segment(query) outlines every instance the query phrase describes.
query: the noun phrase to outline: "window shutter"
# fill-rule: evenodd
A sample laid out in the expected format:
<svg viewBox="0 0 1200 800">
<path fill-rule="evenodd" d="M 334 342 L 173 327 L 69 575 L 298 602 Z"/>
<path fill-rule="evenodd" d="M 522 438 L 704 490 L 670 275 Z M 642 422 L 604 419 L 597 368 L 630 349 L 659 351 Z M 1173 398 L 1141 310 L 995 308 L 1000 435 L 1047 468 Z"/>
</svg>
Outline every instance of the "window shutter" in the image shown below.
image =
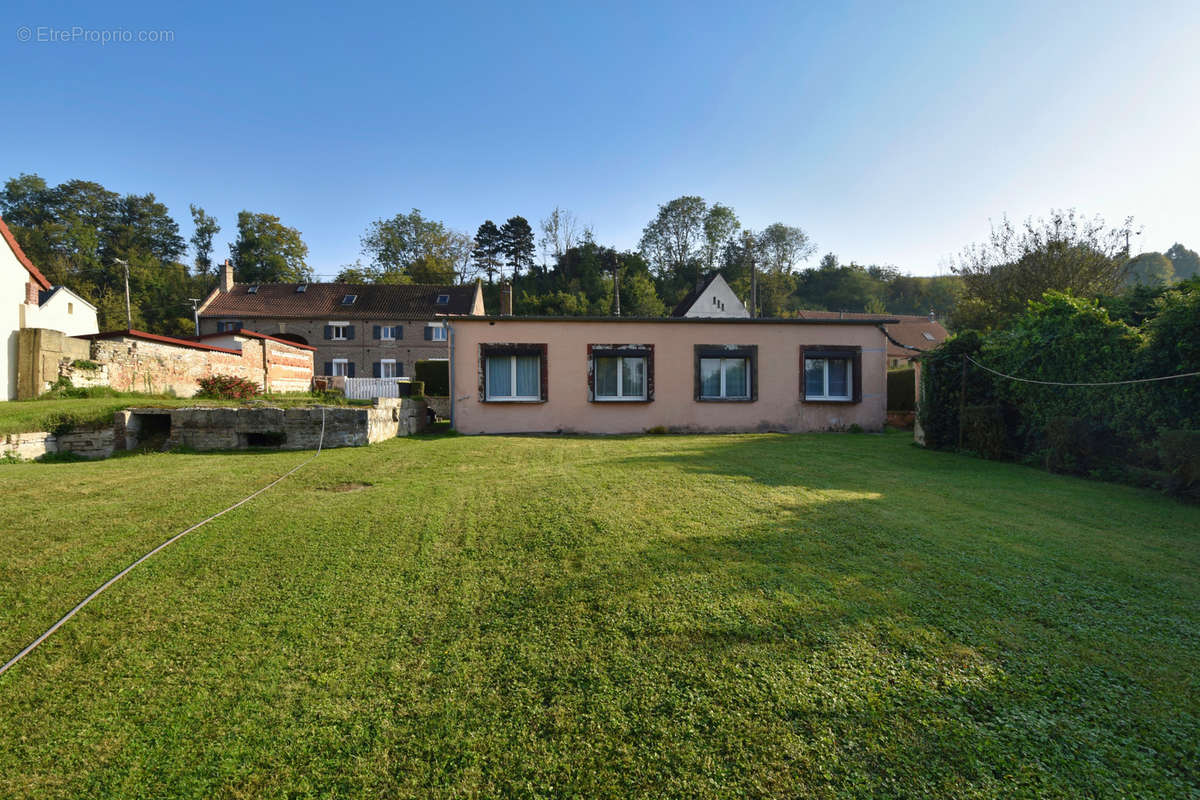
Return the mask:
<svg viewBox="0 0 1200 800">
<path fill-rule="evenodd" d="M 328 325 L 324 325 L 324 340 L 332 340 L 332 326 Z"/>
<path fill-rule="evenodd" d="M 381 378 L 381 362 L 373 362 L 373 378 Z"/>
<path fill-rule="evenodd" d="M 373 337 L 376 341 L 381 339 L 381 326 L 375 325 L 373 328 Z"/>
<path fill-rule="evenodd" d="M 404 377 L 404 365 L 402 361 L 397 361 L 395 366 L 396 368 L 396 377 Z"/>
<path fill-rule="evenodd" d="M 424 329 L 424 339 L 427 341 L 432 341 L 433 337 L 433 328 L 430 326 L 426 326 Z"/>
<path fill-rule="evenodd" d="M 348 362 L 347 367 L 347 373 L 346 377 L 352 378 L 355 377 L 355 366 L 356 366 L 354 362 Z"/>
<path fill-rule="evenodd" d="M 403 326 L 401 325 L 396 326 L 395 337 L 398 341 L 399 340 L 403 339 Z"/>
<path fill-rule="evenodd" d="M 333 367 L 332 362 L 325 362 L 324 367 L 324 375 L 329 376 L 333 376 Z"/>
<path fill-rule="evenodd" d="M 353 340 L 355 337 L 355 326 L 351 325 L 347 327 L 347 331 L 346 338 L 349 340 Z"/>
</svg>

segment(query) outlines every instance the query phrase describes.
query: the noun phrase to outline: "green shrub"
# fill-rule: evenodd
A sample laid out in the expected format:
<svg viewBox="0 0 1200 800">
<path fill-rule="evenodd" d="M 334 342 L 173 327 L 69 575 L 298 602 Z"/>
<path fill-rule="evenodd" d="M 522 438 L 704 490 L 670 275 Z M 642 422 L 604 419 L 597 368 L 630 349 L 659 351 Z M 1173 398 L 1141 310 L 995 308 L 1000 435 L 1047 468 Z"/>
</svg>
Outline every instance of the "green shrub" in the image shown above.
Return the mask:
<svg viewBox="0 0 1200 800">
<path fill-rule="evenodd" d="M 415 362 L 414 377 L 418 380 L 424 382 L 427 395 L 442 397 L 450 395 L 449 384 L 449 362 L 444 360 L 439 361 L 424 360 Z"/>
<path fill-rule="evenodd" d="M 78 369 L 89 371 L 94 371 L 99 370 L 100 366 L 98 363 L 84 359 L 77 359 L 72 362 L 72 366 Z"/>
<path fill-rule="evenodd" d="M 893 370 L 887 373 L 887 410 L 905 412 L 915 410 L 915 391 L 916 387 L 915 376 L 916 370 L 912 368 Z"/>
<path fill-rule="evenodd" d="M 1113 432 L 1105 425 L 1094 420 L 1068 416 L 1060 416 L 1050 419 L 1045 428 L 1045 466 L 1051 471 L 1087 475 L 1104 469 L 1117 457 Z"/>
<path fill-rule="evenodd" d="M 1200 500 L 1200 430 L 1167 430 L 1159 436 L 1157 446 L 1160 461 L 1167 476 L 1165 488 L 1168 492 L 1193 500 Z"/>
<path fill-rule="evenodd" d="M 1011 458 L 1014 450 L 1005 408 L 998 404 L 967 406 L 963 411 L 962 423 L 963 429 L 963 447 L 986 458 L 997 460 Z"/>
<path fill-rule="evenodd" d="M 246 399 L 262 394 L 261 388 L 254 382 L 242 377 L 223 375 L 214 375 L 197 380 L 200 390 L 196 397 L 220 399 Z"/>
</svg>

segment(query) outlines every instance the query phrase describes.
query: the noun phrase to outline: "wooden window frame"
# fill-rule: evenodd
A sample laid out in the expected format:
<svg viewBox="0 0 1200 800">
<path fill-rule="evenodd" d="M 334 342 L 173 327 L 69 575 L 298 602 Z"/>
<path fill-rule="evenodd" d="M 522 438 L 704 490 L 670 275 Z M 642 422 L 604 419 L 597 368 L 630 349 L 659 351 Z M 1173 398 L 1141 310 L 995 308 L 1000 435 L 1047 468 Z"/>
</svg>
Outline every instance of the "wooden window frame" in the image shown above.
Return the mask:
<svg viewBox="0 0 1200 800">
<path fill-rule="evenodd" d="M 732 345 L 704 344 L 694 346 L 694 402 L 713 403 L 751 403 L 758 401 L 758 345 Z M 701 359 L 714 359 L 746 359 L 749 367 L 749 396 L 733 398 L 702 396 Z"/>
<path fill-rule="evenodd" d="M 620 404 L 643 404 L 653 402 L 654 398 L 654 344 L 588 344 L 587 349 L 587 368 L 588 398 L 589 402 L 603 404 L 611 403 Z M 646 361 L 645 396 L 636 398 L 616 397 L 598 397 L 595 391 L 595 373 L 597 358 L 642 358 Z"/>
</svg>

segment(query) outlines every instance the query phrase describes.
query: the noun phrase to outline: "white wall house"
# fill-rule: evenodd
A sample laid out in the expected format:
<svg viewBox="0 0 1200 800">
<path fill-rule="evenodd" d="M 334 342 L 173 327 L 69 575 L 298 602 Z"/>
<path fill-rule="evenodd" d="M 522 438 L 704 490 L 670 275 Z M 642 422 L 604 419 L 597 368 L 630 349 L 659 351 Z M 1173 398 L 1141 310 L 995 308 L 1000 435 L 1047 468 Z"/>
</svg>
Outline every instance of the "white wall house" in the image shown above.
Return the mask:
<svg viewBox="0 0 1200 800">
<path fill-rule="evenodd" d="M 59 330 L 70 335 L 98 333 L 95 307 L 68 289 L 60 287 L 56 290 L 24 253 L 4 221 L 0 219 L 0 334 L 0 379 L 3 383 L 0 400 L 13 400 L 17 395 L 18 353 L 19 331 L 23 328 L 41 327 Z"/>
<path fill-rule="evenodd" d="M 672 313 L 672 317 L 739 318 L 750 318 L 749 312 L 718 271 L 703 281 L 681 301 Z"/>
<path fill-rule="evenodd" d="M 69 336 L 79 336 L 92 334 L 98 332 L 97 308 L 87 300 L 65 286 L 57 286 L 48 291 L 43 290 L 39 294 L 39 303 L 38 307 L 26 306 L 25 328 L 44 328 L 59 331 Z"/>
</svg>

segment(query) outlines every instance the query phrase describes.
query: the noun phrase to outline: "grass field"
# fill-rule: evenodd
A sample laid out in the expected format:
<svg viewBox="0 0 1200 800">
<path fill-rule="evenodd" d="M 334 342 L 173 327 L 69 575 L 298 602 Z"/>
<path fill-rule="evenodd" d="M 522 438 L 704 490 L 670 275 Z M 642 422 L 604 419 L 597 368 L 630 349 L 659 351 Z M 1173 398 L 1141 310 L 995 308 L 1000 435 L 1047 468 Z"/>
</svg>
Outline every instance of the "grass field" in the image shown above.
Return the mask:
<svg viewBox="0 0 1200 800">
<path fill-rule="evenodd" d="M 0 680 L 0 797 L 1188 797 L 1200 791 L 1200 511 L 1148 492 L 913 448 L 905 434 L 607 438 L 427 437 L 327 452 L 270 492 L 175 544 L 130 575 Z M 309 457 L 307 453 L 149 454 L 95 463 L 0 465 L 0 662 L 6 659 L 104 580 L 146 549 Z"/>
</svg>

